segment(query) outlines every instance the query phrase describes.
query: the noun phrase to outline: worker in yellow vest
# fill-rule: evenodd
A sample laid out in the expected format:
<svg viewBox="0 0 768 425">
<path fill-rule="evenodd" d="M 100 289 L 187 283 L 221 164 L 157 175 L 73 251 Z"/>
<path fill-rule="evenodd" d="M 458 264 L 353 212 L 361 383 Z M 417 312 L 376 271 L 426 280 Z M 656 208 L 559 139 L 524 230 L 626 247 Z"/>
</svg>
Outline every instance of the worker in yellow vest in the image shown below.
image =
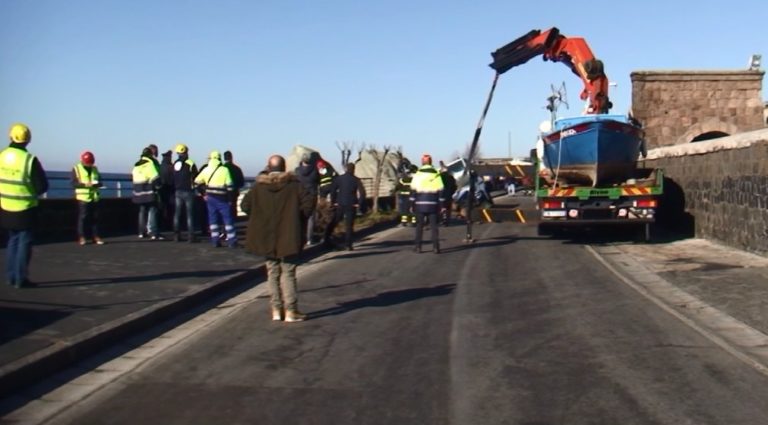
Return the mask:
<svg viewBox="0 0 768 425">
<path fill-rule="evenodd" d="M 73 167 L 72 174 L 72 183 L 75 190 L 75 195 L 78 205 L 78 223 L 77 227 L 78 235 L 78 242 L 81 246 L 87 244 L 87 228 L 90 228 L 90 235 L 93 242 L 98 245 L 103 245 L 104 241 L 99 237 L 98 228 L 98 218 L 99 216 L 98 207 L 100 199 L 100 189 L 102 185 L 99 172 L 95 162 L 95 158 L 92 152 L 86 151 L 80 155 L 80 161 Z"/>
<path fill-rule="evenodd" d="M 411 184 L 411 192 L 410 197 L 412 209 L 416 216 L 416 227 L 414 252 L 421 253 L 421 247 L 424 222 L 428 219 L 431 230 L 433 249 L 433 253 L 440 254 L 438 223 L 438 215 L 444 207 L 444 188 L 442 180 L 439 173 L 432 164 L 432 158 L 429 154 L 424 154 L 421 161 L 422 165 L 414 175 Z"/>
<path fill-rule="evenodd" d="M 160 187 L 160 175 L 158 166 L 150 148 L 144 148 L 139 159 L 134 165 L 132 172 L 132 203 L 139 205 L 138 230 L 138 238 L 144 238 L 147 236 L 152 240 L 163 240 L 164 238 L 159 234 L 158 217 L 158 210 L 159 198 L 158 191 Z"/>
<path fill-rule="evenodd" d="M 9 133 L 10 145 L 0 152 L 0 206 L 2 214 L 2 227 L 8 230 L 8 240 L 6 252 L 6 275 L 7 283 L 17 288 L 35 286 L 28 278 L 29 264 L 31 256 L 34 229 L 37 216 L 38 197 L 44 194 L 48 189 L 47 177 L 40 161 L 26 150 L 31 140 L 31 131 L 25 124 L 17 123 L 11 126 Z"/>
<path fill-rule="evenodd" d="M 230 205 L 230 196 L 234 188 L 231 174 L 229 170 L 221 161 L 221 154 L 217 151 L 212 151 L 209 156 L 209 160 L 206 166 L 202 168 L 194 181 L 198 188 L 204 192 L 204 198 L 206 202 L 211 240 L 214 247 L 219 247 L 221 231 L 220 220 L 224 223 L 224 233 L 228 247 L 237 248 L 237 237 Z"/>
</svg>

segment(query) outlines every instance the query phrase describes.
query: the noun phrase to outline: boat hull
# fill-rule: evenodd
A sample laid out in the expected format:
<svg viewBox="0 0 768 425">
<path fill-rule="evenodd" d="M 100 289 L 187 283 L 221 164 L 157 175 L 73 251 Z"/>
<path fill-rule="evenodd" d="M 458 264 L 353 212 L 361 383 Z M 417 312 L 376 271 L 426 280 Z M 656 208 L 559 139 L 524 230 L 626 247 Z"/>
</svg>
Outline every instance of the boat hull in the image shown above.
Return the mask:
<svg viewBox="0 0 768 425">
<path fill-rule="evenodd" d="M 631 123 L 619 120 L 616 116 L 601 117 L 592 116 L 579 119 L 564 120 L 560 126 L 555 125 L 556 130 L 541 136 L 544 144 L 543 161 L 549 171 L 551 178 L 561 183 L 580 184 L 593 186 L 623 182 L 632 177 L 637 165 L 637 161 L 642 142 L 642 130 Z"/>
</svg>

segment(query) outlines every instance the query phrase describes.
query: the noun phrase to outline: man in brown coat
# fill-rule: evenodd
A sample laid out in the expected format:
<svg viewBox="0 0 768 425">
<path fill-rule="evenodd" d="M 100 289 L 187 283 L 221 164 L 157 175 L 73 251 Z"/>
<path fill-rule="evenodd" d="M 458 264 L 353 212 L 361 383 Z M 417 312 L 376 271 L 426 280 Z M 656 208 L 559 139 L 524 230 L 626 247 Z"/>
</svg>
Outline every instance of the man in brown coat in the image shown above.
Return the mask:
<svg viewBox="0 0 768 425">
<path fill-rule="evenodd" d="M 246 248 L 249 252 L 265 257 L 268 274 L 268 283 L 271 295 L 272 321 L 296 322 L 306 320 L 306 315 L 299 312 L 296 285 L 296 269 L 303 244 L 304 228 L 303 224 L 311 212 L 315 201 L 313 195 L 305 190 L 295 174 L 286 171 L 285 159 L 277 154 L 269 158 L 267 167 L 257 178 L 255 183 L 245 196 L 241 204 L 242 210 L 249 216 L 246 237 Z M 281 287 L 281 274 L 284 278 Z"/>
</svg>

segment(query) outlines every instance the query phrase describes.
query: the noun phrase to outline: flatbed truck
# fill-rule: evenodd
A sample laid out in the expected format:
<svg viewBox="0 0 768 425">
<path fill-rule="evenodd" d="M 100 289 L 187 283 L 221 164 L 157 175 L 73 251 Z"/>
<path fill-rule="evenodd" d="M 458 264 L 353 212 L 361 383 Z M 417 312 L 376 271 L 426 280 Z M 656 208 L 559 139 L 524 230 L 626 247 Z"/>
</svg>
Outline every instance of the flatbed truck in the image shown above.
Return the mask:
<svg viewBox="0 0 768 425">
<path fill-rule="evenodd" d="M 601 225 L 618 225 L 639 227 L 642 231 L 642 237 L 646 242 L 651 240 L 651 228 L 655 222 L 663 189 L 664 176 L 662 168 L 638 168 L 632 178 L 620 183 L 595 187 L 590 186 L 570 185 L 565 182 L 550 183 L 537 172 L 535 190 L 536 203 L 540 218 L 538 229 L 539 235 L 553 235 L 567 226 L 587 227 Z"/>
</svg>

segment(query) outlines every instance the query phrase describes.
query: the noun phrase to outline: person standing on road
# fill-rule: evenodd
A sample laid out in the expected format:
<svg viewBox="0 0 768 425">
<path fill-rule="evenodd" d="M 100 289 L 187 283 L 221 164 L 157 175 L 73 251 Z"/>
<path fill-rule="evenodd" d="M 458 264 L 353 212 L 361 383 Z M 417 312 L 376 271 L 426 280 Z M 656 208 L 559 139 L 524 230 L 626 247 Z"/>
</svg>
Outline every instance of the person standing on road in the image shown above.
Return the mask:
<svg viewBox="0 0 768 425">
<path fill-rule="evenodd" d="M 453 196 L 457 189 L 457 184 L 453 175 L 441 161 L 440 176 L 442 180 L 444 189 L 443 197 L 444 199 L 441 212 L 441 222 L 443 226 L 448 226 L 451 219 L 451 212 L 453 208 Z"/>
<path fill-rule="evenodd" d="M 409 164 L 403 164 L 401 172 L 397 183 L 395 186 L 395 191 L 397 195 L 397 204 L 400 221 L 401 226 L 407 226 L 411 224 L 415 225 L 415 217 L 412 212 L 410 199 L 411 191 L 411 185 L 413 174 L 416 170 L 416 166 Z"/>
<path fill-rule="evenodd" d="M 248 222 L 246 238 L 246 249 L 253 254 L 265 257 L 271 298 L 272 321 L 296 322 L 305 320 L 307 316 L 299 311 L 298 304 L 296 272 L 302 247 L 303 222 L 311 212 L 315 201 L 311 193 L 307 192 L 293 173 L 286 172 L 285 159 L 277 154 L 269 158 L 267 167 L 257 178 L 254 184 L 244 197 L 241 207 L 248 216 Z"/>
<path fill-rule="evenodd" d="M 354 163 L 346 163 L 346 173 L 334 178 L 330 187 L 331 204 L 334 211 L 334 216 L 330 223 L 326 226 L 324 237 L 324 246 L 329 247 L 333 247 L 332 234 L 337 224 L 343 219 L 345 231 L 345 250 L 353 251 L 352 240 L 354 218 L 359 207 L 361 212 L 365 212 L 365 205 L 366 195 L 365 190 L 361 181 L 358 177 L 354 175 L 355 169 Z"/>
<path fill-rule="evenodd" d="M 320 198 L 327 199 L 330 195 L 330 190 L 332 181 L 336 177 L 336 173 L 332 166 L 324 161 L 319 159 L 316 164 L 319 176 L 319 182 L 318 193 Z"/>
<path fill-rule="evenodd" d="M 159 234 L 158 219 L 158 190 L 160 186 L 160 176 L 158 167 L 152 155 L 152 151 L 148 148 L 144 148 L 139 159 L 135 164 L 132 173 L 133 195 L 132 199 L 133 203 L 139 205 L 138 228 L 138 237 L 143 238 L 148 235 L 151 240 L 160 240 L 165 239 Z"/>
<path fill-rule="evenodd" d="M 229 171 L 232 179 L 233 188 L 230 194 L 230 203 L 231 215 L 236 222 L 237 216 L 237 204 L 241 189 L 245 186 L 245 182 L 244 175 L 241 168 L 233 162 L 233 154 L 229 151 L 225 151 L 223 155 L 224 165 Z"/>
<path fill-rule="evenodd" d="M 305 152 L 302 156 L 300 164 L 295 170 L 295 174 L 304 187 L 305 190 L 311 194 L 314 200 L 312 211 L 308 216 L 306 226 L 306 245 L 309 246 L 313 244 L 314 240 L 315 212 L 317 205 L 318 188 L 320 177 L 315 164 L 317 153 Z"/>
<path fill-rule="evenodd" d="M 8 239 L 6 251 L 6 275 L 7 283 L 17 288 L 31 287 L 35 285 L 28 279 L 29 264 L 32 252 L 33 234 L 38 212 L 38 198 L 48 190 L 48 182 L 46 174 L 39 160 L 27 151 L 27 146 L 31 141 L 31 131 L 25 124 L 17 123 L 11 126 L 9 133 L 10 145 L 0 152 L 0 203 L 2 227 L 8 230 Z"/>
<path fill-rule="evenodd" d="M 186 215 L 186 221 L 188 236 L 188 242 L 192 243 L 196 242 L 195 234 L 194 213 L 194 202 L 196 197 L 195 190 L 194 181 L 198 173 L 196 165 L 189 157 L 188 147 L 184 144 L 179 143 L 175 148 L 177 155 L 177 159 L 173 164 L 174 205 L 175 204 L 173 223 L 174 237 L 174 241 L 181 242 L 181 215 L 183 209 Z"/>
<path fill-rule="evenodd" d="M 160 229 L 171 229 L 173 220 L 175 204 L 174 203 L 174 174 L 172 158 L 172 151 L 168 150 L 162 154 L 162 158 L 159 165 L 160 175 L 159 203 Z"/>
<path fill-rule="evenodd" d="M 432 237 L 433 253 L 440 254 L 438 224 L 438 215 L 444 202 L 443 193 L 444 188 L 440 174 L 432 165 L 432 157 L 426 153 L 422 157 L 422 165 L 414 176 L 411 185 L 411 200 L 414 211 L 416 215 L 416 222 L 415 243 L 414 252 L 420 253 L 422 240 L 424 221 L 428 217 Z"/>
<path fill-rule="evenodd" d="M 99 237 L 98 226 L 100 193 L 99 190 L 102 186 L 98 169 L 95 163 L 95 158 L 92 152 L 86 151 L 81 154 L 80 161 L 73 167 L 72 176 L 72 181 L 78 206 L 78 221 L 77 226 L 78 238 L 78 242 L 81 246 L 87 244 L 87 228 L 90 228 L 90 235 L 93 242 L 98 245 L 103 245 L 104 241 Z"/>
<path fill-rule="evenodd" d="M 212 151 L 209 156 L 209 160 L 206 166 L 195 178 L 194 183 L 204 191 L 204 198 L 206 202 L 211 242 L 215 248 L 221 246 L 220 237 L 221 231 L 219 221 L 224 222 L 224 237 L 229 248 L 237 248 L 237 238 L 229 201 L 233 187 L 231 174 L 221 161 L 221 154 L 217 151 Z"/>
</svg>

